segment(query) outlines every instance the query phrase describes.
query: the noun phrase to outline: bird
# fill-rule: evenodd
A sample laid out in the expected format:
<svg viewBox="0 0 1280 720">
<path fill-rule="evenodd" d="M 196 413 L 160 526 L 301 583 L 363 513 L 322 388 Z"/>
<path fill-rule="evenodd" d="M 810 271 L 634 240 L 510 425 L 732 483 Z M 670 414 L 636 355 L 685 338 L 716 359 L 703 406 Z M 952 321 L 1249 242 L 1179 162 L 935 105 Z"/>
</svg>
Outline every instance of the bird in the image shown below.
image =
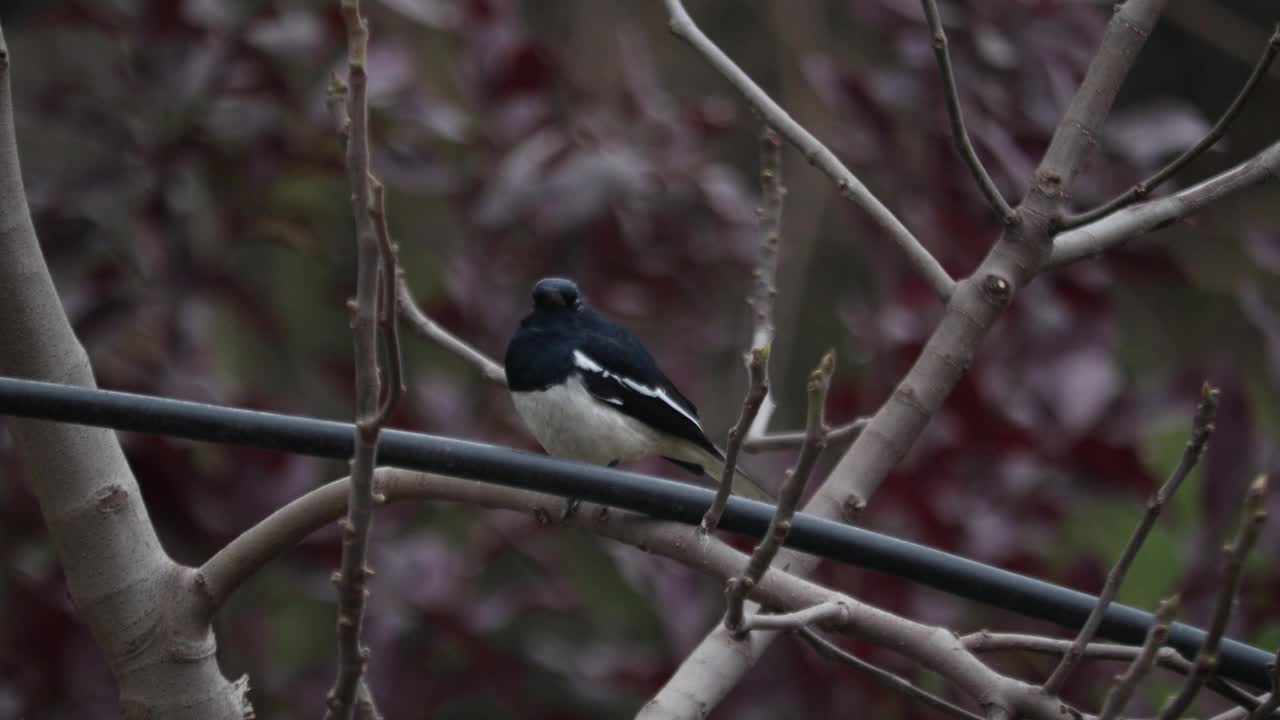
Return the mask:
<svg viewBox="0 0 1280 720">
<path fill-rule="evenodd" d="M 611 466 L 649 456 L 660 456 L 717 485 L 722 479 L 725 454 L 705 435 L 695 406 L 672 383 L 643 344 L 624 327 L 591 307 L 573 280 L 551 277 L 539 280 L 532 289 L 532 310 L 520 323 L 506 349 L 504 364 L 509 391 L 520 418 L 549 455 L 595 464 Z M 739 469 L 735 473 L 731 491 L 751 499 L 771 502 L 773 497 Z"/>
</svg>

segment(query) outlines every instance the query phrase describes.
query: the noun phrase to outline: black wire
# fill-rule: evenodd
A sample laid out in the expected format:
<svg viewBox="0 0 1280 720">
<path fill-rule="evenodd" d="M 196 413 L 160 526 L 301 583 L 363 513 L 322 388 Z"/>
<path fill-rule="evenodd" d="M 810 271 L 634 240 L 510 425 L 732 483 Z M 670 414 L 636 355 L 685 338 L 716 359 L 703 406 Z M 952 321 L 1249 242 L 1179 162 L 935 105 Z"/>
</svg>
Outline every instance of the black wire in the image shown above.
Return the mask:
<svg viewBox="0 0 1280 720">
<path fill-rule="evenodd" d="M 353 425 L 346 423 L 259 412 L 155 397 L 0 377 L 0 413 L 341 459 L 349 458 L 353 450 Z M 625 471 L 576 463 L 508 448 L 425 434 L 384 430 L 378 452 L 379 464 L 444 474 L 599 503 L 691 525 L 697 524 L 713 499 L 712 490 Z M 1093 596 L 884 535 L 801 513 L 795 516 L 787 545 L 797 550 L 900 577 L 964 598 L 1075 629 L 1082 625 L 1097 600 Z M 1242 643 L 1224 639 L 1221 644 L 1218 671 L 1222 677 L 1268 689 L 1267 666 L 1273 655 Z M 1097 635 L 1116 642 L 1141 645 L 1152 620 L 1151 614 L 1113 602 L 1106 613 Z M 772 506 L 733 496 L 719 526 L 733 532 L 760 538 L 770 522 Z M 1167 642 L 1186 657 L 1193 658 L 1206 633 L 1185 624 L 1173 624 Z"/>
</svg>

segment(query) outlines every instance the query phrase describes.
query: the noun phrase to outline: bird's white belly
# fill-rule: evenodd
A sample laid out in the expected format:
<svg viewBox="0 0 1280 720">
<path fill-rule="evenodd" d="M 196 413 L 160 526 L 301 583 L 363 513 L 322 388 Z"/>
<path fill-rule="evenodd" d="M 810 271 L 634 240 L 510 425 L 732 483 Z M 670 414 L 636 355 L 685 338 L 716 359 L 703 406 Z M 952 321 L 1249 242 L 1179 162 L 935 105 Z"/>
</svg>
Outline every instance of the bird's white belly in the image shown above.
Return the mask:
<svg viewBox="0 0 1280 720">
<path fill-rule="evenodd" d="M 579 377 L 573 375 L 566 384 L 541 391 L 511 393 L 516 409 L 526 425 L 549 454 L 595 464 L 609 464 L 615 461 L 626 462 L 654 453 L 659 441 L 658 433 L 636 420 L 590 395 Z"/>
</svg>

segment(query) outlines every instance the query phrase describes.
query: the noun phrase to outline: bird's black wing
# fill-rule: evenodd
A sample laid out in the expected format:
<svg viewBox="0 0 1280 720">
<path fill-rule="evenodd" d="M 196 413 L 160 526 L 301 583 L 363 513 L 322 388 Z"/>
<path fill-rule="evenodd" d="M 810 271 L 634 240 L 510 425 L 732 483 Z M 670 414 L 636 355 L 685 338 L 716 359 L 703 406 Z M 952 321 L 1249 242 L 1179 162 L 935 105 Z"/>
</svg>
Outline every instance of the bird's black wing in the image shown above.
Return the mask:
<svg viewBox="0 0 1280 720">
<path fill-rule="evenodd" d="M 684 397 L 665 375 L 645 348 L 624 328 L 588 309 L 584 309 L 580 333 L 576 334 L 576 345 L 572 357 L 574 368 L 581 376 L 588 391 L 593 397 L 662 432 L 686 440 L 707 450 L 714 455 L 719 454 L 702 429 L 694 405 Z"/>
</svg>

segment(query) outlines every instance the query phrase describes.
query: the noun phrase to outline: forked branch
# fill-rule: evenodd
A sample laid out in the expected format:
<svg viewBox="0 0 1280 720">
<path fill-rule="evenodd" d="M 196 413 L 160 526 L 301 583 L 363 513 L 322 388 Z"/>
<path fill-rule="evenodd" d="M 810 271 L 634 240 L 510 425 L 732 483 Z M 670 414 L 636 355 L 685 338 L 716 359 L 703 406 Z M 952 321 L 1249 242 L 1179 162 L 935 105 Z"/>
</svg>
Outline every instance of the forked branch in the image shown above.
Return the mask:
<svg viewBox="0 0 1280 720">
<path fill-rule="evenodd" d="M 727 602 L 725 625 L 732 632 L 744 631 L 743 602 L 764 575 L 786 539 L 805 484 L 826 442 L 827 431 L 824 408 L 835 363 L 834 352 L 828 351 L 810 376 L 807 387 L 808 405 L 805 442 L 802 446 L 795 467 L 789 471 L 781 489 L 777 505 L 765 536 L 756 547 L 741 576 L 735 577 L 728 582 L 725 590 Z"/>
<path fill-rule="evenodd" d="M 1082 658 L 1085 649 L 1093 639 L 1107 608 L 1118 592 L 1131 565 L 1162 510 L 1200 459 L 1214 428 L 1213 421 L 1217 410 L 1218 391 L 1206 384 L 1202 388 L 1200 400 L 1195 411 L 1190 436 L 1180 460 L 1174 471 L 1148 502 L 1146 511 L 1132 533 L 1115 564 L 1109 572 L 1098 600 L 1069 650 L 1062 658 L 1043 686 L 1045 692 L 1053 696 L 1060 692 L 1070 674 Z"/>
<path fill-rule="evenodd" d="M 1150 177 L 1138 183 L 1117 197 L 1091 210 L 1066 217 L 1060 222 L 1060 229 L 1064 230 L 1074 228 L 1106 216 L 1119 209 L 1145 198 L 1153 191 L 1210 148 L 1220 140 L 1246 105 L 1260 81 L 1266 74 L 1280 48 L 1280 24 L 1277 24 L 1244 86 L 1205 137 Z"/>
</svg>

